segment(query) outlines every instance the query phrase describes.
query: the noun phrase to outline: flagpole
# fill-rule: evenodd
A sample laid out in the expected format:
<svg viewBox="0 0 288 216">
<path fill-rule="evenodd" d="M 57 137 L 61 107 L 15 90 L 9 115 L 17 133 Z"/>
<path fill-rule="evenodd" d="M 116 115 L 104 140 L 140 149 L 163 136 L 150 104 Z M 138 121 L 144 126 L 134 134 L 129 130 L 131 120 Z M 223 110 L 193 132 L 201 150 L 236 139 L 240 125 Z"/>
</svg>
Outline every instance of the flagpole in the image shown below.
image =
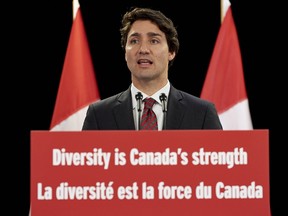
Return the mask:
<svg viewBox="0 0 288 216">
<path fill-rule="evenodd" d="M 79 1 L 77 0 L 72 0 L 72 4 L 73 4 L 72 8 L 73 12 L 72 10 L 73 16 L 73 21 L 75 19 L 78 9 L 80 5 L 79 6 Z"/>
<path fill-rule="evenodd" d="M 231 4 L 229 0 L 220 0 L 220 5 L 221 9 L 220 14 L 221 12 L 221 23 L 222 23 L 228 8 Z"/>
</svg>

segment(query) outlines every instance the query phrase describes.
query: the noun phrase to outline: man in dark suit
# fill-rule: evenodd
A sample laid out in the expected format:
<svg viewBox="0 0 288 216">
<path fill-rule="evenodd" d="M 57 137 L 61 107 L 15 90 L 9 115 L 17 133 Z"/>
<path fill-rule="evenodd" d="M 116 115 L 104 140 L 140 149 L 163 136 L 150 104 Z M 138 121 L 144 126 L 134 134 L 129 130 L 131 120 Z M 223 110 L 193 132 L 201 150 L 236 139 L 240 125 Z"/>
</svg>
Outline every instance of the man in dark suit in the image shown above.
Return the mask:
<svg viewBox="0 0 288 216">
<path fill-rule="evenodd" d="M 132 83 L 128 89 L 118 94 L 89 105 L 82 129 L 85 130 L 142 130 L 141 117 L 144 107 L 143 101 L 147 98 L 152 98 L 156 101 L 151 112 L 156 114 L 157 118 L 156 120 L 157 130 L 171 129 L 222 129 L 222 127 L 215 106 L 210 102 L 174 88 L 168 78 L 168 69 L 172 64 L 178 52 L 179 48 L 178 34 L 171 20 L 165 16 L 162 12 L 146 8 L 135 8 L 123 15 L 122 26 L 120 30 L 122 47 L 125 51 L 125 57 L 128 67 L 131 72 L 131 77 Z"/>
</svg>

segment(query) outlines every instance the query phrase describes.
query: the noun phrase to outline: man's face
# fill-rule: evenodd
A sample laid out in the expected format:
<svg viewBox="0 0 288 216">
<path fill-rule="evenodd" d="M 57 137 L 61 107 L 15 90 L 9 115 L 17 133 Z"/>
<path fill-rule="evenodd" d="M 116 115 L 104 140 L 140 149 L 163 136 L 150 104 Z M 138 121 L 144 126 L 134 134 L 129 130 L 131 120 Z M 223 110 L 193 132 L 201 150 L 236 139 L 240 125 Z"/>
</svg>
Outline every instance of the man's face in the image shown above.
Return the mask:
<svg viewBox="0 0 288 216">
<path fill-rule="evenodd" d="M 175 55 L 174 53 L 170 53 L 165 34 L 159 29 L 157 25 L 148 20 L 139 20 L 134 22 L 128 34 L 127 41 L 125 49 L 125 57 L 128 67 L 132 74 L 132 79 L 140 80 L 144 81 L 148 81 L 160 79 L 167 79 L 168 75 L 168 65 L 169 61 L 173 59 Z"/>
</svg>

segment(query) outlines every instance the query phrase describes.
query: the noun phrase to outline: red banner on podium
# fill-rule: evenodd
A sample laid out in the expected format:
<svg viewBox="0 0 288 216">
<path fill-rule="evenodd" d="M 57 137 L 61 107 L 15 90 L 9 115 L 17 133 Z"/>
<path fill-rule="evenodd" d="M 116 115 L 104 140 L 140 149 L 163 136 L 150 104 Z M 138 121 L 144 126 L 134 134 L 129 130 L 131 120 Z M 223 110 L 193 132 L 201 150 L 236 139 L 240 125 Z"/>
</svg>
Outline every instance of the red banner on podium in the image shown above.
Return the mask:
<svg viewBox="0 0 288 216">
<path fill-rule="evenodd" d="M 213 215 L 230 216 L 270 216 L 269 185 L 269 130 L 228 131 L 208 130 L 174 130 L 172 131 L 95 131 L 65 132 L 31 131 L 31 216 L 38 216 L 67 216 L 113 216 L 117 215 L 130 216 L 146 216 L 150 215 L 173 216 L 177 215 L 186 216 L 209 216 Z"/>
</svg>

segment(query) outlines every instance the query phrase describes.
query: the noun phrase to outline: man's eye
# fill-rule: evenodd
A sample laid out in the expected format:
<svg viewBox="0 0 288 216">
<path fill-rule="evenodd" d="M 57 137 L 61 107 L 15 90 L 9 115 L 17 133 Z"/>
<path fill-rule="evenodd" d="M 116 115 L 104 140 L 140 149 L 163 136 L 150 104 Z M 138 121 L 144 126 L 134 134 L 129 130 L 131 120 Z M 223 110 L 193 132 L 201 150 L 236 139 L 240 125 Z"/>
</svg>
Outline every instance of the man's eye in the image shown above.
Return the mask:
<svg viewBox="0 0 288 216">
<path fill-rule="evenodd" d="M 151 42 L 151 44 L 158 44 L 160 42 L 158 40 L 154 39 L 152 39 Z"/>
<path fill-rule="evenodd" d="M 138 40 L 136 39 L 132 39 L 131 41 L 130 39 L 130 44 L 137 44 L 138 42 Z"/>
</svg>

